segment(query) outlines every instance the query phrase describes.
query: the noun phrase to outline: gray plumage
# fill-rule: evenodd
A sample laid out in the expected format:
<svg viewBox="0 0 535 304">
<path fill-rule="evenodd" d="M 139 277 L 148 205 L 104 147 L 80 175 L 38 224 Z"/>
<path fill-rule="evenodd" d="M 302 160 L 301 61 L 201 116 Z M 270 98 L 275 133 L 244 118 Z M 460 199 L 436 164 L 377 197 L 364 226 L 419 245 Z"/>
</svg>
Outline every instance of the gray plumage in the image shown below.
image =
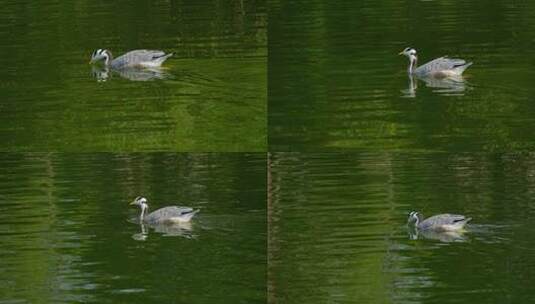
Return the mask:
<svg viewBox="0 0 535 304">
<path fill-rule="evenodd" d="M 189 207 L 171 206 L 161 208 L 153 212 L 148 214 L 148 208 L 147 199 L 143 197 L 138 197 L 129 205 L 136 205 L 141 208 L 140 221 L 149 224 L 179 223 L 185 223 L 190 221 L 200 210 L 195 210 Z"/>
<path fill-rule="evenodd" d="M 158 50 L 134 50 L 114 59 L 112 54 L 109 50 L 99 49 L 92 53 L 90 64 L 102 60 L 103 60 L 105 65 L 115 69 L 120 69 L 130 67 L 159 67 L 168 58 L 174 54 L 172 53 L 166 54 L 165 52 Z"/>
<path fill-rule="evenodd" d="M 440 57 L 429 62 L 423 65 L 416 68 L 414 72 L 415 74 L 423 76 L 432 74 L 437 73 L 443 73 L 446 71 L 457 71 L 456 75 L 457 74 L 461 74 L 468 66 L 472 64 L 471 62 L 467 64 L 465 60 L 461 59 L 456 59 L 444 57 Z"/>
<path fill-rule="evenodd" d="M 464 216 L 465 215 L 449 214 L 441 214 L 437 215 L 424 219 L 420 213 L 414 211 L 409 214 L 408 223 L 414 222 L 415 227 L 421 230 L 449 231 L 454 231 L 461 230 L 471 219 Z"/>
<path fill-rule="evenodd" d="M 200 210 L 195 210 L 188 207 L 171 206 L 167 207 L 161 208 L 145 216 L 144 216 L 143 220 L 148 223 L 152 224 L 159 223 L 163 221 L 178 222 L 187 222 Z M 178 220 L 173 220 L 176 218 Z"/>
<path fill-rule="evenodd" d="M 464 61 L 466 60 L 455 58 L 441 57 L 433 60 L 421 66 L 417 67 L 417 59 L 416 50 L 412 48 L 407 48 L 398 54 L 407 56 L 409 58 L 409 62 L 408 73 L 421 77 L 427 77 L 431 76 L 436 77 L 442 77 L 459 76 L 473 63 Z"/>
</svg>

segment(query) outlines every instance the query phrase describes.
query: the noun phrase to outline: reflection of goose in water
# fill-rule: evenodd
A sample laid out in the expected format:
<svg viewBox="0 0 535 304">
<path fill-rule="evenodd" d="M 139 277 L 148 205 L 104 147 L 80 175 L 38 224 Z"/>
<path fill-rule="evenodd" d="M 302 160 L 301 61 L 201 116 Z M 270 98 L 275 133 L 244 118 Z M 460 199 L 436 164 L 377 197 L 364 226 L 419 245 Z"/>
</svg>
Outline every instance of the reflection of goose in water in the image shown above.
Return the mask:
<svg viewBox="0 0 535 304">
<path fill-rule="evenodd" d="M 416 97 L 416 91 L 418 88 L 418 80 L 424 81 L 427 87 L 434 89 L 433 91 L 442 95 L 461 96 L 467 88 L 467 86 L 462 76 L 453 76 L 444 78 L 428 77 L 414 77 L 413 75 L 409 75 L 409 86 L 406 90 L 402 90 L 403 96 L 406 97 Z"/>
<path fill-rule="evenodd" d="M 114 59 L 112 54 L 109 50 L 103 49 L 98 49 L 93 52 L 91 57 L 90 64 L 100 61 L 104 61 L 104 65 L 115 69 L 119 69 L 127 67 L 159 67 L 168 58 L 173 55 L 172 53 L 166 54 L 165 52 L 158 50 L 134 50 Z"/>
<path fill-rule="evenodd" d="M 415 49 L 408 47 L 398 54 L 400 55 L 406 55 L 409 59 L 408 75 L 415 75 L 419 77 L 435 77 L 440 78 L 456 76 L 460 76 L 473 62 L 467 62 L 462 59 L 442 57 L 433 60 L 421 66 L 417 67 L 417 60 L 418 60 Z"/>
<path fill-rule="evenodd" d="M 139 218 L 141 223 L 152 225 L 161 224 L 167 224 L 186 223 L 190 221 L 200 210 L 195 210 L 189 207 L 170 206 L 161 208 L 149 214 L 147 214 L 149 207 L 147 203 L 147 199 L 139 196 L 134 201 L 129 204 L 134 205 L 141 207 L 141 212 Z"/>
<path fill-rule="evenodd" d="M 151 224 L 149 225 L 142 222 L 139 223 L 142 231 L 131 236 L 134 240 L 143 241 L 147 239 L 149 234 L 149 228 L 153 229 L 155 232 L 163 234 L 165 236 L 177 236 L 189 239 L 194 239 L 198 237 L 194 232 L 193 226 L 191 222 L 187 222 L 175 223 L 171 225 L 167 224 Z"/>
<path fill-rule="evenodd" d="M 420 230 L 413 227 L 409 227 L 409 237 L 411 240 L 424 239 L 434 240 L 447 243 L 450 242 L 462 242 L 467 241 L 467 237 L 465 235 L 463 231 L 446 231 L 438 232 L 434 230 Z"/>
<path fill-rule="evenodd" d="M 141 68 L 129 67 L 118 69 L 110 69 L 107 67 L 92 66 L 92 72 L 93 76 L 100 82 L 105 81 L 112 77 L 113 74 L 116 74 L 123 78 L 133 81 L 149 81 L 161 79 L 165 79 L 170 78 L 170 74 L 166 73 L 164 69 L 159 67 L 145 68 Z"/>
</svg>

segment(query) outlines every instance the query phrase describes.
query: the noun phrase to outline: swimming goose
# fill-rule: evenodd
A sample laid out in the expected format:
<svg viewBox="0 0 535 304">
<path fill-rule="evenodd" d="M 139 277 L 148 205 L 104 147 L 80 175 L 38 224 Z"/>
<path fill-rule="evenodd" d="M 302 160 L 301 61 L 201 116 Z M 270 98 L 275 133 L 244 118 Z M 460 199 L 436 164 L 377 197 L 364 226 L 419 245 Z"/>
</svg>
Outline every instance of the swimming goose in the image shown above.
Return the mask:
<svg viewBox="0 0 535 304">
<path fill-rule="evenodd" d="M 467 218 L 463 215 L 449 214 L 441 214 L 430 217 L 424 220 L 422 215 L 418 212 L 413 211 L 409 214 L 408 223 L 414 222 L 415 227 L 421 230 L 448 231 L 458 231 L 462 229 L 465 225 L 472 218 Z"/>
<path fill-rule="evenodd" d="M 174 54 L 172 53 L 166 54 L 162 51 L 158 50 L 134 50 L 114 59 L 111 52 L 105 49 L 98 49 L 93 52 L 91 57 L 90 64 L 103 60 L 105 65 L 115 69 L 119 69 L 129 67 L 159 67 L 168 58 Z"/>
<path fill-rule="evenodd" d="M 466 63 L 466 61 L 462 59 L 449 58 L 445 57 L 441 57 L 433 60 L 421 66 L 417 67 L 417 60 L 418 60 L 415 49 L 408 47 L 399 53 L 399 55 L 404 55 L 409 58 L 409 62 L 408 73 L 412 75 L 423 77 L 433 76 L 434 77 L 442 77 L 459 76 L 473 63 L 471 62 Z"/>
<path fill-rule="evenodd" d="M 186 223 L 190 221 L 194 215 L 201 210 L 195 210 L 189 207 L 170 206 L 161 208 L 149 214 L 147 214 L 149 207 L 147 203 L 147 199 L 143 197 L 139 196 L 129 205 L 135 205 L 141 207 L 140 222 L 151 224 L 163 224 L 182 223 Z"/>
</svg>

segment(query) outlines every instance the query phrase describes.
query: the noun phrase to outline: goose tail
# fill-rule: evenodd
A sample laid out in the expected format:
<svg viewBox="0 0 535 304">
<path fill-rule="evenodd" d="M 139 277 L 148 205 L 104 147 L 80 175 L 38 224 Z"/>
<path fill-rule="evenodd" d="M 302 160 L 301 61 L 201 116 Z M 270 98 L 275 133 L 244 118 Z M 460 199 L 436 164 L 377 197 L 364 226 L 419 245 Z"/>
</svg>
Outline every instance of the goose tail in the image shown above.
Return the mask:
<svg viewBox="0 0 535 304">
<path fill-rule="evenodd" d="M 154 59 L 155 66 L 161 66 L 163 63 L 165 61 L 170 57 L 174 55 L 174 53 L 168 53 L 170 54 L 161 55 L 163 56 Z"/>
<path fill-rule="evenodd" d="M 469 62 L 467 63 L 456 67 L 453 69 L 457 72 L 456 74 L 460 75 L 469 67 L 473 64 L 473 62 Z"/>
</svg>

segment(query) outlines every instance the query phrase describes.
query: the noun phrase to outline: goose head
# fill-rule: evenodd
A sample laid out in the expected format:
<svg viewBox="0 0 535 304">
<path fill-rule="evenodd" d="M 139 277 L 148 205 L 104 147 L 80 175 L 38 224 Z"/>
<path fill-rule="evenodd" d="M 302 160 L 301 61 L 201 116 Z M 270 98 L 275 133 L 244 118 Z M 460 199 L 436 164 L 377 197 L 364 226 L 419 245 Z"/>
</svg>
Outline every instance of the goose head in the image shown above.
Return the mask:
<svg viewBox="0 0 535 304">
<path fill-rule="evenodd" d="M 105 65 L 108 65 L 111 59 L 112 59 L 112 55 L 110 51 L 105 49 L 96 49 L 92 54 L 91 59 L 89 63 L 91 64 L 99 61 L 104 60 Z"/>
<path fill-rule="evenodd" d="M 141 208 L 141 212 L 140 217 L 142 219 L 149 207 L 147 203 L 147 199 L 143 197 L 139 196 L 138 196 L 129 204 L 132 205 L 138 206 Z"/>
<path fill-rule="evenodd" d="M 408 47 L 399 53 L 397 54 L 399 55 L 403 55 L 407 56 L 410 60 L 416 59 L 417 53 L 417 52 L 414 48 Z"/>
<path fill-rule="evenodd" d="M 410 47 L 408 47 L 406 48 L 397 55 L 404 55 L 408 57 L 409 59 L 410 65 L 409 63 L 408 71 L 409 75 L 410 73 L 411 75 L 416 67 L 417 61 L 417 53 L 415 49 Z"/>
<path fill-rule="evenodd" d="M 409 213 L 408 221 L 409 225 L 410 223 L 414 223 L 416 226 L 421 220 L 422 216 L 419 212 L 413 211 Z"/>
</svg>

